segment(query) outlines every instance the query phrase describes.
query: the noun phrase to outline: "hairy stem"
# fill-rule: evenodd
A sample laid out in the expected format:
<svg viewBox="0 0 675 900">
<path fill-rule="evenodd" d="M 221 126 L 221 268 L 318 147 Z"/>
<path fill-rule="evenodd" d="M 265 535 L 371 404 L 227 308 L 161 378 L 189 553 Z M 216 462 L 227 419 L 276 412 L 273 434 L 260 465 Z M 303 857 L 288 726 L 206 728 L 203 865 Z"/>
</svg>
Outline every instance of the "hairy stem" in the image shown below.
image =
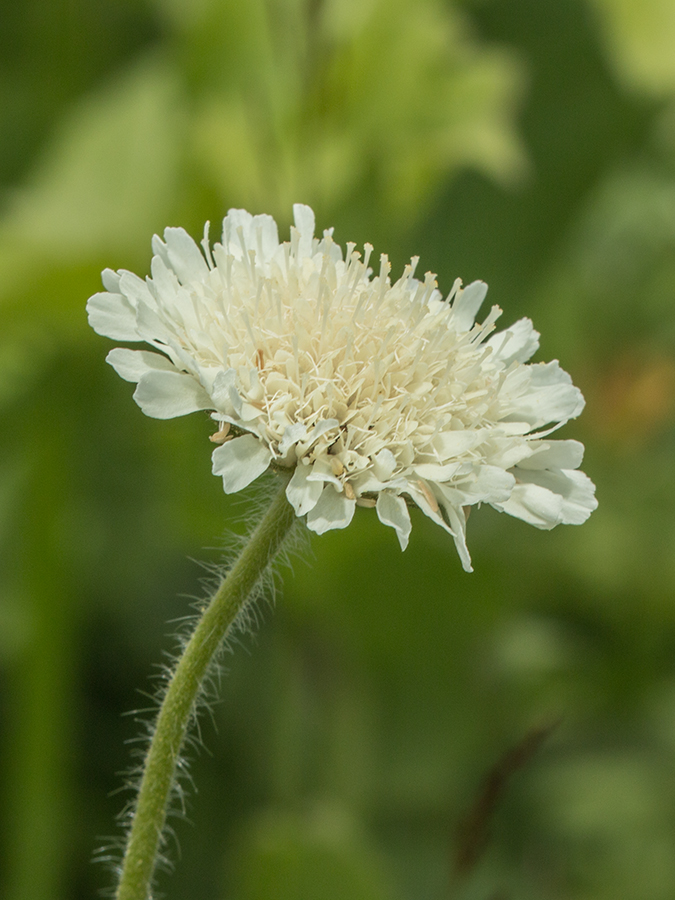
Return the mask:
<svg viewBox="0 0 675 900">
<path fill-rule="evenodd" d="M 285 496 L 286 479 L 232 568 L 201 616 L 169 681 L 146 758 L 122 866 L 116 900 L 150 900 L 153 875 L 156 865 L 177 763 L 205 676 L 222 640 L 268 565 L 275 557 L 295 520 L 295 513 Z"/>
</svg>

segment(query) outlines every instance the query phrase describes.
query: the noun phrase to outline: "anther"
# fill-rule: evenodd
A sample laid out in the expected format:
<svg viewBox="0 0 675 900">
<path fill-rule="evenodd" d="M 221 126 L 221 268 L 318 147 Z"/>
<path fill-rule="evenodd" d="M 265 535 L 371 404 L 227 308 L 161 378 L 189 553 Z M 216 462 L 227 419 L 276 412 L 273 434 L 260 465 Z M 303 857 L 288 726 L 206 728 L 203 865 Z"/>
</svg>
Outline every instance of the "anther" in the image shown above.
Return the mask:
<svg viewBox="0 0 675 900">
<path fill-rule="evenodd" d="M 209 440 L 215 443 L 222 443 L 229 439 L 229 434 L 231 427 L 229 422 L 221 422 L 219 430 L 215 433 L 209 436 Z"/>
</svg>

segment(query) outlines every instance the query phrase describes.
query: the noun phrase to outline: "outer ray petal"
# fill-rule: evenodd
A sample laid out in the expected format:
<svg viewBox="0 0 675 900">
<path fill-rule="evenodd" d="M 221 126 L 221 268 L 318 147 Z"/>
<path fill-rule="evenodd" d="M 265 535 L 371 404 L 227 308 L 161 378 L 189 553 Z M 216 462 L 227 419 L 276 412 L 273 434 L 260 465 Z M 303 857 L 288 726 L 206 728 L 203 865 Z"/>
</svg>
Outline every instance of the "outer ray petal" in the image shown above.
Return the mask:
<svg viewBox="0 0 675 900">
<path fill-rule="evenodd" d="M 562 496 L 538 485 L 523 483 L 515 486 L 509 499 L 503 503 L 491 503 L 498 510 L 520 519 L 540 529 L 549 530 L 561 523 L 562 515 Z"/>
<path fill-rule="evenodd" d="M 247 245 L 256 252 L 256 259 L 266 265 L 273 257 L 279 246 L 279 241 L 277 225 L 273 217 L 265 214 L 253 216 L 251 223 L 250 232 L 246 237 Z"/>
<path fill-rule="evenodd" d="M 378 495 L 376 506 L 377 516 L 382 523 L 395 529 L 402 551 L 407 547 L 412 526 L 408 509 L 403 498 L 389 491 L 381 491 Z"/>
<path fill-rule="evenodd" d="M 523 318 L 510 327 L 494 335 L 485 344 L 492 348 L 496 358 L 500 360 L 505 367 L 509 366 L 515 361 L 524 363 L 535 353 L 539 346 L 539 339 L 540 335 L 534 328 L 530 319 Z"/>
<path fill-rule="evenodd" d="M 153 370 L 141 376 L 133 398 L 145 414 L 153 418 L 168 419 L 188 414 L 200 410 L 211 409 L 213 405 L 211 398 L 195 378 L 177 371 Z"/>
<path fill-rule="evenodd" d="M 584 445 L 574 439 L 564 441 L 552 441 L 542 442 L 540 447 L 535 450 L 532 455 L 520 461 L 517 465 L 519 470 L 525 469 L 532 470 L 555 469 L 577 469 L 582 463 L 584 452 Z"/>
<path fill-rule="evenodd" d="M 506 420 L 519 421 L 527 421 L 533 429 L 555 422 L 561 424 L 579 415 L 586 404 L 580 390 L 574 386 L 568 373 L 561 369 L 557 360 L 547 364 L 542 363 L 516 369 L 505 378 L 503 393 L 510 403 L 510 410 Z"/>
<path fill-rule="evenodd" d="M 127 298 L 121 294 L 102 292 L 89 297 L 86 307 L 90 326 L 100 335 L 122 341 L 138 341 L 142 339 L 138 333 L 135 310 Z"/>
<path fill-rule="evenodd" d="M 272 457 L 268 448 L 257 438 L 250 434 L 235 438 L 216 448 L 212 455 L 212 470 L 214 475 L 222 476 L 224 492 L 228 494 L 237 492 L 248 486 L 267 469 Z"/>
<path fill-rule="evenodd" d="M 468 506 L 487 501 L 506 501 L 510 495 L 516 482 L 514 475 L 498 467 L 489 465 L 480 465 L 471 479 L 458 483 L 455 489 L 459 492 L 462 506 Z M 441 489 L 445 485 L 439 485 Z"/>
<path fill-rule="evenodd" d="M 298 516 L 304 515 L 315 507 L 324 489 L 324 483 L 320 481 L 308 480 L 308 476 L 312 474 L 312 466 L 299 463 L 296 467 L 286 490 L 286 494 L 289 501 L 294 508 Z"/>
<path fill-rule="evenodd" d="M 119 271 L 119 292 L 125 295 L 128 299 L 133 307 L 135 308 L 139 302 L 143 302 L 149 305 L 154 306 L 156 302 L 151 293 L 147 283 L 134 274 L 124 270 Z"/>
<path fill-rule="evenodd" d="M 115 370 L 120 377 L 129 382 L 138 383 L 144 375 L 154 371 L 161 371 L 176 372 L 174 365 L 167 358 L 160 354 L 141 350 L 137 351 L 124 348 L 116 348 L 108 353 L 106 360 Z"/>
<path fill-rule="evenodd" d="M 286 427 L 284 431 L 283 436 L 279 444 L 279 451 L 282 456 L 286 454 L 288 450 L 298 442 L 304 439 L 307 433 L 307 427 L 302 423 L 296 423 Z"/>
<path fill-rule="evenodd" d="M 338 493 L 332 485 L 326 485 L 317 503 L 307 515 L 307 527 L 318 534 L 322 534 L 329 530 L 346 528 L 350 523 L 355 512 L 356 501 L 347 499 L 344 493 Z"/>
<path fill-rule="evenodd" d="M 246 246 L 249 246 L 247 238 L 250 234 L 253 217 L 250 213 L 242 209 L 231 208 L 227 214 L 223 221 L 223 239 L 222 243 L 226 253 L 232 255 L 235 259 L 240 259 L 244 256 L 244 251 L 242 247 L 242 237 Z M 241 229 L 241 237 L 239 234 L 239 229 Z"/>
<path fill-rule="evenodd" d="M 525 486 L 549 491 L 553 495 L 560 498 L 560 509 L 557 524 L 581 524 L 587 520 L 593 510 L 597 508 L 597 501 L 595 497 L 595 485 L 584 473 L 577 470 L 524 470 L 517 468 L 515 471 L 521 487 Z M 505 503 L 504 510 L 510 512 Z"/>
<path fill-rule="evenodd" d="M 405 491 L 422 511 L 426 515 L 439 525 L 446 531 L 451 534 L 453 533 L 451 528 L 447 525 L 440 513 L 437 500 L 426 484 L 423 489 L 420 482 L 408 482 Z"/>
<path fill-rule="evenodd" d="M 466 542 L 466 515 L 462 507 L 456 507 L 450 504 L 445 504 L 444 508 L 453 531 L 454 542 L 464 570 L 469 573 L 473 572 L 471 559 Z"/>
<path fill-rule="evenodd" d="M 106 267 L 101 274 L 101 280 L 106 290 L 110 293 L 119 293 L 120 273 Z"/>
<path fill-rule="evenodd" d="M 165 229 L 164 233 L 169 262 L 182 284 L 204 281 L 208 275 L 208 268 L 203 255 L 197 244 L 183 228 L 170 228 Z"/>
<path fill-rule="evenodd" d="M 458 331 L 468 331 L 473 327 L 476 316 L 485 298 L 488 288 L 487 284 L 481 281 L 475 281 L 464 288 L 458 297 L 454 300 L 452 308 L 454 314 L 452 319 L 453 327 Z"/>
<path fill-rule="evenodd" d="M 298 257 L 303 258 L 311 255 L 312 247 L 312 241 L 315 229 L 315 218 L 313 210 L 309 206 L 302 204 L 294 204 L 293 208 L 295 225 L 298 231 L 300 236 L 298 248 Z"/>
</svg>

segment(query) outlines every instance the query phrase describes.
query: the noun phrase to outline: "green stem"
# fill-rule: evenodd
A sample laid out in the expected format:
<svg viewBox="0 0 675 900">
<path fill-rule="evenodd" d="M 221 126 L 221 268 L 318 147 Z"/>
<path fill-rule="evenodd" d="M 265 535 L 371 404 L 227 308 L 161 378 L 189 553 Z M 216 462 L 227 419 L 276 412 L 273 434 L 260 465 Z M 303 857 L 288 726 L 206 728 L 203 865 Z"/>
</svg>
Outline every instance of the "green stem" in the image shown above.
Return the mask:
<svg viewBox="0 0 675 900">
<path fill-rule="evenodd" d="M 158 715 L 155 729 L 146 759 L 131 827 L 124 856 L 116 900 L 149 900 L 152 881 L 158 855 L 177 763 L 204 678 L 225 634 L 246 602 L 265 569 L 276 555 L 295 520 L 295 513 L 285 496 L 286 479 L 234 565 L 206 608 L 172 675 Z"/>
</svg>

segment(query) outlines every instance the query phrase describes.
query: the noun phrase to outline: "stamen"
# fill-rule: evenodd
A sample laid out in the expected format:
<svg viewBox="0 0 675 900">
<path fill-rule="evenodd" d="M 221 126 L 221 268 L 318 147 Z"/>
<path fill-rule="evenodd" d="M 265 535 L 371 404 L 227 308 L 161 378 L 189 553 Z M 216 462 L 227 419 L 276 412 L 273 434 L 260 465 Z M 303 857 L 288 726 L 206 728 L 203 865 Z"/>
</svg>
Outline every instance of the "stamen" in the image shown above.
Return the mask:
<svg viewBox="0 0 675 900">
<path fill-rule="evenodd" d="M 258 270 L 256 264 L 256 252 L 253 248 L 248 250 L 248 255 L 250 271 L 250 276 L 254 286 L 256 288 L 259 280 L 258 274 Z"/>
<path fill-rule="evenodd" d="M 209 238 L 210 221 L 205 221 L 203 238 L 201 244 L 207 264 L 210 270 L 215 269 L 215 263 L 212 255 Z"/>
<path fill-rule="evenodd" d="M 418 486 L 427 501 L 434 512 L 439 512 L 439 506 L 435 497 L 426 483 L 426 482 L 420 480 L 415 482 L 416 486 Z"/>
<path fill-rule="evenodd" d="M 232 425 L 228 422 L 222 421 L 224 422 L 220 422 L 220 427 L 217 432 L 209 436 L 209 440 L 215 443 L 222 443 L 231 438 L 228 437 Z"/>
<path fill-rule="evenodd" d="M 447 304 L 452 304 L 456 298 L 458 293 L 462 287 L 462 278 L 456 278 L 450 291 L 446 299 Z"/>
</svg>

